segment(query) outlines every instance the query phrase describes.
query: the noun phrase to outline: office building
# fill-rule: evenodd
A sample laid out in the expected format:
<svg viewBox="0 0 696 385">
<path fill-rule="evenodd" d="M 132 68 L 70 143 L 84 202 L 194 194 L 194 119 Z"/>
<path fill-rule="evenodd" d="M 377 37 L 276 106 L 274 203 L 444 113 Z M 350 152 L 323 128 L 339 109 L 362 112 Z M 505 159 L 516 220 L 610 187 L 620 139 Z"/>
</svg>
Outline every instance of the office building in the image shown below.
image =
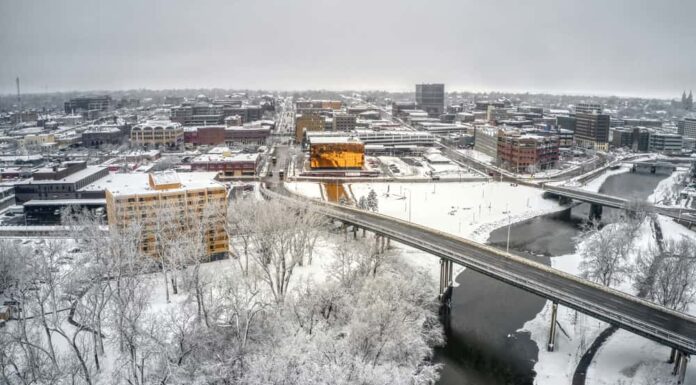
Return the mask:
<svg viewBox="0 0 696 385">
<path fill-rule="evenodd" d="M 136 223 L 142 226 L 141 233 L 142 237 L 141 241 L 142 253 L 155 257 L 161 250 L 158 245 L 155 230 L 159 222 L 164 221 L 172 227 L 165 230 L 170 231 L 172 239 L 176 239 L 176 234 L 181 234 L 196 228 L 199 223 L 205 224 L 205 254 L 209 259 L 227 254 L 229 241 L 225 228 L 225 215 L 214 215 L 204 218 L 203 214 L 214 214 L 205 208 L 212 204 L 217 214 L 226 212 L 227 202 L 225 185 L 215 180 L 216 172 L 205 172 L 177 173 L 168 171 L 156 173 L 113 174 L 104 184 L 108 222 L 110 227 L 122 229 Z"/>
<path fill-rule="evenodd" d="M 438 117 L 444 113 L 445 107 L 445 97 L 444 84 L 417 84 L 415 94 L 417 107 L 427 112 L 430 117 Z"/>
<path fill-rule="evenodd" d="M 483 125 L 479 126 L 476 126 L 474 132 L 474 150 L 478 151 L 495 159 L 497 159 L 498 143 L 498 129 L 492 126 Z"/>
<path fill-rule="evenodd" d="M 64 103 L 64 111 L 66 114 L 81 113 L 89 111 L 110 111 L 113 107 L 113 102 L 110 96 L 106 95 L 102 96 L 94 96 L 73 98 Z"/>
<path fill-rule="evenodd" d="M 345 132 L 354 130 L 356 126 L 356 116 L 349 114 L 336 114 L 333 118 L 333 131 L 343 131 Z"/>
<path fill-rule="evenodd" d="M 685 137 L 693 139 L 696 139 L 696 117 L 686 117 L 678 122 L 678 133 L 682 134 Z"/>
<path fill-rule="evenodd" d="M 596 150 L 604 151 L 608 151 L 608 146 L 610 122 L 610 115 L 602 113 L 602 107 L 598 104 L 590 104 L 582 103 L 577 106 L 575 115 L 576 121 L 575 140 L 578 146 L 585 148 L 592 148 Z"/>
<path fill-rule="evenodd" d="M 295 139 L 297 143 L 301 143 L 303 139 L 306 132 L 319 131 L 324 131 L 325 125 L 324 117 L 318 114 L 310 113 L 305 113 L 296 117 L 295 124 Z"/>
<path fill-rule="evenodd" d="M 78 191 L 93 182 L 108 175 L 108 168 L 99 166 L 87 166 L 86 162 L 66 162 L 59 166 L 39 169 L 33 172 L 31 179 L 21 181 L 15 184 L 15 196 L 18 203 L 26 202 L 30 200 L 43 199 L 79 199 L 84 198 L 83 193 Z"/>
<path fill-rule="evenodd" d="M 677 134 L 671 134 L 656 132 L 652 132 L 649 136 L 649 150 L 652 152 L 659 152 L 667 154 L 678 154 L 682 152 L 683 143 L 682 136 Z"/>
<path fill-rule="evenodd" d="M 217 146 L 225 143 L 225 131 L 226 127 L 223 125 L 217 125 L 213 126 L 193 127 L 184 127 L 184 143 L 195 146 L 204 145 Z"/>
<path fill-rule="evenodd" d="M 158 148 L 162 147 L 167 148 L 176 148 L 183 144 L 184 136 L 184 132 L 182 126 L 178 123 L 170 121 L 149 121 L 144 123 L 136 125 L 131 129 L 131 143 L 136 146 Z"/>
<path fill-rule="evenodd" d="M 518 130 L 499 130 L 498 135 L 498 145 L 497 154 L 500 164 L 505 168 L 517 173 L 532 173 L 543 170 L 553 168 L 559 159 L 559 138 L 555 135 L 542 135 L 530 133 L 526 133 Z"/>
</svg>

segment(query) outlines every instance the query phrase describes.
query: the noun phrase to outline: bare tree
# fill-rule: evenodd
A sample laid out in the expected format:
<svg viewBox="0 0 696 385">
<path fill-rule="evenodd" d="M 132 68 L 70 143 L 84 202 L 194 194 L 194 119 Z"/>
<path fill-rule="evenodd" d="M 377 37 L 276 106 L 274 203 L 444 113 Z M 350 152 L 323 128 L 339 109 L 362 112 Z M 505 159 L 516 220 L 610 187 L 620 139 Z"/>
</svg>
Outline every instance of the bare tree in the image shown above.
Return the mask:
<svg viewBox="0 0 696 385">
<path fill-rule="evenodd" d="M 586 227 L 579 238 L 578 250 L 582 257 L 580 268 L 584 277 L 606 286 L 611 286 L 621 281 L 622 277 L 629 272 L 628 260 L 629 254 L 633 247 L 633 240 L 627 237 L 626 228 L 618 224 L 614 224 L 601 228 L 598 221 L 591 221 Z"/>
<path fill-rule="evenodd" d="M 690 238 L 684 238 L 678 241 L 672 240 L 664 240 L 664 247 L 662 251 L 654 248 L 642 253 L 638 259 L 636 269 L 636 287 L 648 298 L 661 305 L 683 312 L 693 301 L 696 296 L 696 241 Z"/>
</svg>

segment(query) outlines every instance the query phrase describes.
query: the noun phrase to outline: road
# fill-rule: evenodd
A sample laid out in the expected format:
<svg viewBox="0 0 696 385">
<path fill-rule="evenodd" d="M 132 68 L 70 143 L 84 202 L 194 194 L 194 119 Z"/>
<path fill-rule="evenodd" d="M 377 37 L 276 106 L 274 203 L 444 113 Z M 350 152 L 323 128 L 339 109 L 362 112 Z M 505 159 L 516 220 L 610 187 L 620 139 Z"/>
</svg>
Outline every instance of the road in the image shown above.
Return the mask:
<svg viewBox="0 0 696 385">
<path fill-rule="evenodd" d="M 295 197 L 277 184 L 276 193 L 265 191 L 270 198 L 282 199 L 290 203 L 312 204 L 326 215 L 386 236 L 394 240 L 436 256 L 448 259 L 488 276 L 515 286 L 647 338 L 691 354 L 696 353 L 696 318 L 676 312 L 630 295 L 591 282 L 560 271 L 496 249 L 491 247 L 401 220 L 346 207 Z"/>
</svg>

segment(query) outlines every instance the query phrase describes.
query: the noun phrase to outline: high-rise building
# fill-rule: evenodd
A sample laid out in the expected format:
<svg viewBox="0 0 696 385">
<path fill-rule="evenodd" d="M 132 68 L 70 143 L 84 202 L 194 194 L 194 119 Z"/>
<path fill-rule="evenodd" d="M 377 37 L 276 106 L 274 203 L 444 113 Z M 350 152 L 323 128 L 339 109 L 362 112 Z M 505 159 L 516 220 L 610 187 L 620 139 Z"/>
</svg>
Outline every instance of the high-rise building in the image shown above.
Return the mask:
<svg viewBox="0 0 696 385">
<path fill-rule="evenodd" d="M 610 122 L 610 115 L 602 113 L 602 107 L 598 104 L 592 104 L 580 103 L 576 108 L 576 128 L 575 135 L 576 143 L 582 147 L 605 151 L 608 150 L 608 146 Z"/>
<path fill-rule="evenodd" d="M 420 110 L 421 109 L 427 112 L 430 117 L 438 117 L 444 113 L 445 103 L 445 97 L 444 84 L 416 84 L 416 104 Z"/>
</svg>

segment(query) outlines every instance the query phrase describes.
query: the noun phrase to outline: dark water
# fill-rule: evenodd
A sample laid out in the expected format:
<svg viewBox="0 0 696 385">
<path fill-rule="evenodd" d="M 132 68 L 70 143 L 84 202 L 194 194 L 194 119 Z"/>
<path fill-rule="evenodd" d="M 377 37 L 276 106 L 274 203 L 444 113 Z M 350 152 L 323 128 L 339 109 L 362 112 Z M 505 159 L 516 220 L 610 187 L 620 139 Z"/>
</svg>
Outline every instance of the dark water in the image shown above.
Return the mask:
<svg viewBox="0 0 696 385">
<path fill-rule="evenodd" d="M 534 376 L 533 366 L 538 356 L 538 348 L 527 333 L 515 332 L 526 322 L 534 318 L 547 302 L 542 298 L 489 278 L 468 269 L 457 276 L 458 287 L 453 288 L 452 311 L 446 326 L 447 345 L 436 352 L 436 360 L 444 364 L 439 385 L 465 384 L 470 385 L 520 385 L 533 384 Z M 574 239 L 578 234 L 583 221 L 589 216 L 589 204 L 579 204 L 568 210 L 534 218 L 511 226 L 510 235 L 510 251 L 548 265 L 551 257 L 569 254 L 574 251 Z M 599 190 L 603 193 L 626 198 L 646 199 L 665 176 L 646 175 L 626 173 L 609 177 Z M 488 243 L 505 249 L 507 239 L 507 226 L 492 231 Z M 617 219 L 620 213 L 614 210 L 604 208 L 603 221 L 609 222 Z"/>
</svg>

